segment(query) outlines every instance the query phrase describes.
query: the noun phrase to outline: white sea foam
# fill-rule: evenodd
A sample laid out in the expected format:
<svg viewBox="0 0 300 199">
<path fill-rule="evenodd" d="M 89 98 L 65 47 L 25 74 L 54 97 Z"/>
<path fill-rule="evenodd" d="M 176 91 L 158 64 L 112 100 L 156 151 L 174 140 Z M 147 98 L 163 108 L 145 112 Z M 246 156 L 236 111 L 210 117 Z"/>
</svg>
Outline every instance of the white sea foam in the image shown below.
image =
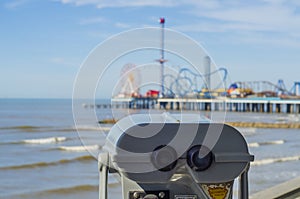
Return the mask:
<svg viewBox="0 0 300 199">
<path fill-rule="evenodd" d="M 48 138 L 31 139 L 27 139 L 22 141 L 23 143 L 30 144 L 43 144 L 54 143 L 66 141 L 68 139 L 65 137 L 50 137 Z"/>
<path fill-rule="evenodd" d="M 248 127 L 250 128 L 246 127 L 239 127 L 237 128 L 243 135 L 247 136 L 254 135 L 255 134 L 257 129 L 255 128 Z"/>
<path fill-rule="evenodd" d="M 257 142 L 253 142 L 255 143 L 250 143 L 249 142 L 248 147 L 253 147 L 251 148 L 258 147 L 261 145 Z"/>
<path fill-rule="evenodd" d="M 89 145 L 87 146 L 62 146 L 58 147 L 59 150 L 70 151 L 76 151 L 80 152 L 90 150 L 97 150 L 101 147 L 98 145 Z"/>
<path fill-rule="evenodd" d="M 108 131 L 112 128 L 111 127 L 107 127 L 93 126 L 85 126 L 80 125 L 78 126 L 73 127 L 75 130 L 84 131 L 84 130 L 89 131 Z"/>
<path fill-rule="evenodd" d="M 262 142 L 261 145 L 276 145 L 283 144 L 286 142 L 283 140 L 277 140 L 273 141 L 270 141 Z"/>
<path fill-rule="evenodd" d="M 267 159 L 257 160 L 251 163 L 251 166 L 255 166 L 264 165 L 270 164 L 278 162 L 285 162 L 292 161 L 296 161 L 300 160 L 300 155 L 298 156 L 293 156 L 278 158 L 271 158 Z"/>
<path fill-rule="evenodd" d="M 250 143 L 249 142 L 248 147 L 259 147 L 265 145 L 277 145 L 284 144 L 285 142 L 285 140 L 274 140 L 274 141 L 258 142 Z"/>
</svg>

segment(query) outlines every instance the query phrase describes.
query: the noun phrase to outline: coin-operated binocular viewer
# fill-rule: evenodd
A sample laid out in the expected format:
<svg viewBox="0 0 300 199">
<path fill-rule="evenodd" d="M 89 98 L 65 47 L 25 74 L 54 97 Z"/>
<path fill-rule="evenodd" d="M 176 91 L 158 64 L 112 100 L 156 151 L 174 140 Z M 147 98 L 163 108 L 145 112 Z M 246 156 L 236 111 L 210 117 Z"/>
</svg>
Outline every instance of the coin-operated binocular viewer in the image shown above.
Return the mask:
<svg viewBox="0 0 300 199">
<path fill-rule="evenodd" d="M 233 195 L 233 184 L 236 178 L 239 178 L 239 199 L 248 199 L 248 182 L 247 173 L 249 168 L 250 162 L 254 160 L 254 156 L 249 154 L 247 144 L 241 134 L 234 128 L 227 125 L 205 121 L 186 121 L 170 120 L 158 115 L 147 116 L 139 115 L 132 115 L 121 120 L 116 124 L 112 128 L 108 135 L 106 143 L 98 160 L 100 173 L 99 195 L 100 199 L 107 199 L 107 177 L 109 172 L 119 174 L 121 179 L 123 199 L 231 199 Z"/>
</svg>

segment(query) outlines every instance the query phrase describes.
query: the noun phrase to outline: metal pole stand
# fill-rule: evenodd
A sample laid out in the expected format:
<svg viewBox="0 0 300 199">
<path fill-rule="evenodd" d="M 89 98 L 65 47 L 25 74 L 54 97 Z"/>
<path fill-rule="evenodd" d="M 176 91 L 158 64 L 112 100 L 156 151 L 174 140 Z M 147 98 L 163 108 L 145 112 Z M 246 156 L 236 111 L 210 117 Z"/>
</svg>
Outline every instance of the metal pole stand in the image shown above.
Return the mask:
<svg viewBox="0 0 300 199">
<path fill-rule="evenodd" d="M 240 175 L 239 180 L 239 199 L 248 199 L 249 195 L 248 190 L 248 174 L 249 168 L 250 166 L 248 165 L 244 172 Z"/>
<path fill-rule="evenodd" d="M 107 199 L 107 193 L 108 175 L 108 170 L 109 158 L 108 153 L 101 153 L 100 155 L 99 153 L 98 159 L 99 177 L 99 199 Z"/>
</svg>

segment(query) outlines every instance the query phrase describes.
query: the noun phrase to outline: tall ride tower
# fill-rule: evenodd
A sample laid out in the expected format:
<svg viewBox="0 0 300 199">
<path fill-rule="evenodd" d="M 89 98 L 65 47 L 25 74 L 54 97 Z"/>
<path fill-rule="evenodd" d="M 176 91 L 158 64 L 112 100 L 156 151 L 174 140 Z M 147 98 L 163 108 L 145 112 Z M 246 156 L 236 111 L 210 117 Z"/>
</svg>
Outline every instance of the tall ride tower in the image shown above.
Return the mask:
<svg viewBox="0 0 300 199">
<path fill-rule="evenodd" d="M 164 30 L 165 18 L 161 18 L 160 17 L 159 22 L 161 25 L 161 57 L 158 61 L 161 65 L 161 96 L 163 97 L 165 96 L 164 79 L 164 62 L 166 62 L 166 60 L 164 58 Z"/>
</svg>

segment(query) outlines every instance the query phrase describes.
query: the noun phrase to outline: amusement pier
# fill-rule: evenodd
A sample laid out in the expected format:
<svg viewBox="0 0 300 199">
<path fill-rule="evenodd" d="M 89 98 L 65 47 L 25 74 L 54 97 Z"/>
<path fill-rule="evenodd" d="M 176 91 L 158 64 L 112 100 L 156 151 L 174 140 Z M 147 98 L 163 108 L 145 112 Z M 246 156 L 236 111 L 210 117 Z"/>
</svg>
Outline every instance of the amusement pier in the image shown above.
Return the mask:
<svg viewBox="0 0 300 199">
<path fill-rule="evenodd" d="M 274 113 L 300 113 L 300 100 L 283 100 L 279 98 L 235 98 L 237 99 L 229 98 L 203 99 L 183 98 L 158 98 L 143 97 L 139 98 L 131 98 L 123 99 L 113 98 L 111 104 L 97 104 L 96 107 L 99 108 L 117 108 L 140 109 L 155 109 L 178 110 L 184 110 L 207 111 L 218 111 L 241 112 L 251 112 Z"/>
<path fill-rule="evenodd" d="M 280 113 L 291 113 L 296 114 L 300 113 L 300 81 L 295 81 L 293 86 L 289 90 L 285 85 L 284 80 L 279 79 L 277 83 L 273 83 L 268 81 L 244 81 L 230 82 L 228 76 L 227 68 L 215 66 L 208 55 L 199 58 L 199 65 L 202 70 L 201 73 L 188 66 L 176 67 L 170 66 L 175 73 L 170 73 L 166 68 L 166 62 L 164 48 L 165 37 L 164 30 L 165 18 L 160 18 L 159 22 L 161 26 L 160 53 L 160 58 L 156 60 L 160 67 L 160 74 L 159 83 L 155 86 L 141 89 L 143 77 L 143 70 L 131 63 L 123 65 L 120 76 L 121 80 L 118 92 L 112 96 L 111 103 L 103 104 L 83 105 L 87 108 L 93 108 L 132 109 L 154 109 L 177 110 L 214 111 L 243 112 Z"/>
</svg>

